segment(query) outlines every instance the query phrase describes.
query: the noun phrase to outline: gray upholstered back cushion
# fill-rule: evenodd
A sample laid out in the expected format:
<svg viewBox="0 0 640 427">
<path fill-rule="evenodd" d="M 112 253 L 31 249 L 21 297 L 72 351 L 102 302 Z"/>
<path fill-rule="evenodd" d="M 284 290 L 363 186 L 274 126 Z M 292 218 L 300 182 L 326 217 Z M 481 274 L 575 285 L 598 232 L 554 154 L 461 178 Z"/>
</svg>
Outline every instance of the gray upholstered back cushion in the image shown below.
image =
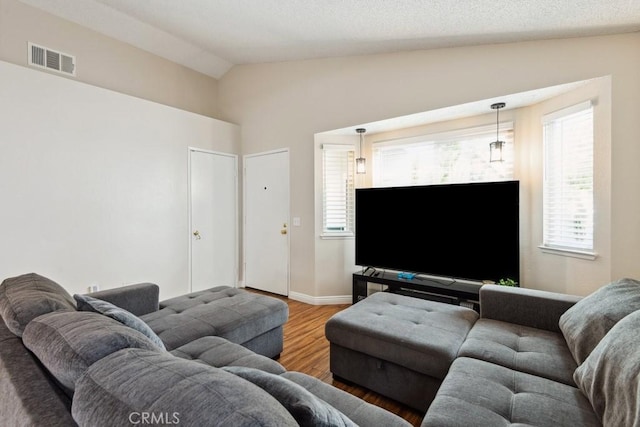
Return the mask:
<svg viewBox="0 0 640 427">
<path fill-rule="evenodd" d="M 75 294 L 74 297 L 77 303 L 78 310 L 83 311 L 89 311 L 101 314 L 118 321 L 123 324 L 140 332 L 146 336 L 161 350 L 165 351 L 166 349 L 163 342 L 147 324 L 135 315 L 126 310 L 116 306 L 108 302 L 90 296 Z"/>
<path fill-rule="evenodd" d="M 568 347 L 579 366 L 585 360 L 600 341 L 617 322 L 633 311 L 640 310 L 640 282 L 625 278 L 611 283 L 601 288 L 578 302 L 561 316 L 559 326 L 567 343 Z"/>
<path fill-rule="evenodd" d="M 75 303 L 73 299 L 60 285 L 49 279 L 34 273 L 5 279 L 0 286 L 0 313 L 8 329 L 17 336 L 22 336 L 24 329 L 29 322 L 40 315 L 60 310 L 75 310 Z"/>
<path fill-rule="evenodd" d="M 66 389 L 69 394 L 75 387 L 76 380 L 96 361 L 120 349 L 133 347 L 158 351 L 157 347 L 144 335 L 114 320 L 96 313 L 76 311 L 72 312 L 56 312 L 40 316 L 29 323 L 25 329 L 23 336 L 23 341 L 26 347 L 33 352 L 48 370 Z"/>
<path fill-rule="evenodd" d="M 281 403 L 301 426 L 318 427 L 356 427 L 356 424 L 338 410 L 314 395 L 301 386 L 286 378 L 257 369 L 242 367 L 225 367 L 223 369 L 249 381 L 267 392 Z"/>
<path fill-rule="evenodd" d="M 68 427 L 74 425 L 70 412 L 71 402 L 58 386 L 54 385 L 46 373 L 40 366 L 37 360 L 24 346 L 21 339 L 6 328 L 4 323 L 0 318 L 0 426 L 25 426 Z"/>
<path fill-rule="evenodd" d="M 72 404 L 72 416 L 79 426 L 108 427 L 140 423 L 140 415 L 144 413 L 158 420 L 164 417 L 164 422 L 156 421 L 155 425 L 175 424 L 182 427 L 191 426 L 195 427 L 216 425 L 225 426 L 298 426 L 291 415 L 271 396 L 256 386 L 230 373 L 204 364 L 175 357 L 166 352 L 154 352 L 138 349 L 126 349 L 110 355 L 92 365 L 78 381 Z"/>
<path fill-rule="evenodd" d="M 613 327 L 594 349 L 582 365 L 577 368 L 574 374 L 574 380 L 579 387 L 586 395 L 605 426 L 640 426 L 640 311 L 636 311 L 623 319 Z"/>
</svg>

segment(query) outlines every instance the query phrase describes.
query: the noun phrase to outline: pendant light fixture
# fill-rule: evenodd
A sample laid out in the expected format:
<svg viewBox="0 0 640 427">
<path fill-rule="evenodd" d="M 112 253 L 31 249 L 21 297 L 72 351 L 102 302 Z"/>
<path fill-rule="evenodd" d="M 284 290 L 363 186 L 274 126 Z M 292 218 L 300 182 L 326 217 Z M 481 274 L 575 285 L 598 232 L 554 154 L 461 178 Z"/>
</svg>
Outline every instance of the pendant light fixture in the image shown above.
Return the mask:
<svg viewBox="0 0 640 427">
<path fill-rule="evenodd" d="M 499 113 L 500 109 L 504 108 L 506 104 L 502 102 L 491 104 L 491 108 L 496 110 L 497 115 L 496 122 L 496 140 L 490 143 L 490 162 L 503 162 L 503 150 L 506 142 L 499 140 Z"/>
<path fill-rule="evenodd" d="M 362 152 L 363 135 L 367 130 L 364 128 L 357 128 L 356 131 L 359 135 L 360 140 L 359 141 L 359 156 L 356 160 L 356 174 L 362 174 L 366 173 L 366 159 L 363 157 Z"/>
</svg>

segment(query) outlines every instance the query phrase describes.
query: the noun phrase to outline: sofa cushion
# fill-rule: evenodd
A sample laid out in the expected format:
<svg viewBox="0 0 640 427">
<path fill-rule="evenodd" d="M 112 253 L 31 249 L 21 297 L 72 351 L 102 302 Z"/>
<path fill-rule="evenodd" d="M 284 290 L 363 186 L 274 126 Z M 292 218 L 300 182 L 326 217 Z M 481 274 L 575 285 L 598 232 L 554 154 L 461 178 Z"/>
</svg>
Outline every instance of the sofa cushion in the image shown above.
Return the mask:
<svg viewBox="0 0 640 427">
<path fill-rule="evenodd" d="M 292 416 L 270 395 L 258 387 L 228 372 L 202 364 L 175 357 L 167 352 L 154 352 L 138 349 L 125 349 L 110 355 L 93 364 L 78 381 L 72 407 L 72 415 L 79 426 L 105 427 L 141 424 L 141 415 L 146 413 L 147 419 L 156 418 L 155 425 L 204 426 L 218 425 L 223 426 L 298 426 Z"/>
<path fill-rule="evenodd" d="M 160 350 L 166 350 L 162 341 L 148 325 L 139 318 L 128 311 L 118 307 L 110 303 L 90 296 L 76 294 L 73 296 L 76 301 L 78 310 L 95 312 L 104 315 L 117 321 L 140 332 L 149 338 Z"/>
<path fill-rule="evenodd" d="M 0 313 L 8 329 L 17 336 L 21 336 L 27 324 L 33 319 L 43 314 L 61 310 L 75 310 L 75 304 L 73 298 L 57 283 L 47 278 L 34 273 L 30 273 L 19 276 L 5 279 L 0 286 Z"/>
<path fill-rule="evenodd" d="M 283 405 L 300 425 L 304 427 L 352 427 L 356 426 L 350 419 L 327 403 L 318 398 L 301 386 L 285 378 L 256 369 L 241 367 L 227 367 L 222 368 L 256 385 L 266 391 Z"/>
<path fill-rule="evenodd" d="M 158 311 L 141 316 L 142 320 L 147 323 L 162 340 L 168 350 L 172 350 L 204 336 L 219 336 L 238 344 L 242 344 L 252 339 L 284 324 L 288 317 L 288 307 L 286 303 L 278 299 L 226 286 L 222 286 L 162 301 Z"/>
<path fill-rule="evenodd" d="M 285 368 L 278 362 L 269 358 L 255 353 L 241 345 L 233 343 L 221 337 L 216 337 L 211 336 L 198 339 L 190 343 L 184 345 L 172 351 L 171 354 L 184 359 L 191 360 L 220 368 L 226 366 L 238 366 L 258 369 L 275 374 L 280 374 L 285 372 Z"/>
<path fill-rule="evenodd" d="M 455 360 L 422 422 L 422 427 L 470 427 L 527 426 L 561 426 L 602 427 L 587 398 L 577 388 L 540 377 L 520 372 L 482 360 L 460 357 Z"/>
<path fill-rule="evenodd" d="M 623 319 L 613 327 L 594 349 L 582 365 L 577 368 L 574 375 L 575 381 L 591 402 L 595 411 L 599 415 L 606 426 L 640 426 L 640 311 L 636 311 Z"/>
<path fill-rule="evenodd" d="M 489 319 L 479 319 L 475 324 L 460 349 L 458 356 L 470 357 L 498 364 L 515 370 L 532 374 L 574 386 L 573 373 L 577 366 L 567 346 L 562 334 L 530 327 Z"/>
<path fill-rule="evenodd" d="M 47 369 L 59 382 L 69 394 L 74 390 L 76 380 L 96 361 L 120 349 L 132 347 L 158 351 L 157 347 L 144 335 L 112 319 L 96 313 L 72 311 L 74 312 L 56 312 L 43 315 L 30 322 L 25 329 L 23 336 L 23 341 L 26 347 L 31 350 Z"/>
<path fill-rule="evenodd" d="M 560 319 L 559 325 L 567 343 L 568 347 L 577 363 L 581 364 L 612 327 L 620 320 L 633 311 L 640 310 L 640 282 L 626 278 L 608 284 L 581 300 L 563 314 Z"/>
<path fill-rule="evenodd" d="M 68 427 L 74 425 L 70 412 L 71 402 L 67 395 L 54 383 L 33 354 L 23 345 L 22 340 L 6 328 L 4 322 L 0 318 L 0 409 L 1 419 L 0 424 L 4 426 L 57 427 Z"/>
</svg>

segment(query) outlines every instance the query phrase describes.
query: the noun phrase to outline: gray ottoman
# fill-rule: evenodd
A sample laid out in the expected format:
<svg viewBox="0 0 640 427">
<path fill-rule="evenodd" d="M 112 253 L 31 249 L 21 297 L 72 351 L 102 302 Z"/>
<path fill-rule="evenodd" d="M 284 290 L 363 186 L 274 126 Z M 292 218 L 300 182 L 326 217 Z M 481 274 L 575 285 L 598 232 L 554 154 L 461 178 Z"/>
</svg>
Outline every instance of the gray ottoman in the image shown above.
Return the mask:
<svg viewBox="0 0 640 427">
<path fill-rule="evenodd" d="M 469 331 L 478 318 L 478 313 L 470 309 L 453 305 L 425 300 L 384 292 L 379 292 L 336 314 L 326 323 L 325 334 L 330 343 L 330 369 L 333 375 L 377 392 L 421 411 L 426 411 L 449 369 Z"/>
<path fill-rule="evenodd" d="M 199 338 L 209 336 L 219 336 L 268 357 L 277 357 L 283 349 L 283 326 L 288 318 L 288 305 L 279 299 L 249 292 L 244 290 L 225 286 L 221 286 L 193 293 L 160 302 L 160 310 L 140 316 L 162 340 L 169 351 L 191 342 Z"/>
</svg>

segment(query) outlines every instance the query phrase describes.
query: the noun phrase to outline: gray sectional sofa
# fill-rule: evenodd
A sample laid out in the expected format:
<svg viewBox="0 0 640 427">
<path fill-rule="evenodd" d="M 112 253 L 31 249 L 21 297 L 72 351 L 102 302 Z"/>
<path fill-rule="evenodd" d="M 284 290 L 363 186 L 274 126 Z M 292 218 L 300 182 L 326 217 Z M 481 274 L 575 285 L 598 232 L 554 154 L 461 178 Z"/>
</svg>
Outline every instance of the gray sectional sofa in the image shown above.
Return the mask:
<svg viewBox="0 0 640 427">
<path fill-rule="evenodd" d="M 327 324 L 327 337 L 331 343 L 331 369 L 335 375 L 349 379 L 417 408 L 428 408 L 421 427 L 485 427 L 518 425 L 560 427 L 598 426 L 613 427 L 639 427 L 640 421 L 640 282 L 630 279 L 622 279 L 606 285 L 585 298 L 535 290 L 486 285 L 480 289 L 480 314 L 474 314 L 460 307 L 447 308 L 431 301 L 420 301 L 400 295 L 375 294 L 334 316 Z"/>
<path fill-rule="evenodd" d="M 621 279 L 608 284 L 583 299 L 562 294 L 490 285 L 481 288 L 481 316 L 469 333 L 423 420 L 423 427 L 532 425 L 541 426 L 581 426 L 640 427 L 640 293 L 640 282 L 630 279 Z"/>
<path fill-rule="evenodd" d="M 151 284 L 139 284 L 93 294 L 70 296 L 58 283 L 32 273 L 4 280 L 0 286 L 0 419 L 2 426 L 111 426 L 149 425 L 214 426 L 284 426 L 293 425 L 352 426 L 410 426 L 404 419 L 302 373 L 288 372 L 274 359 L 282 350 L 282 327 L 288 316 L 287 305 L 278 299 L 226 287 L 215 288 L 158 303 L 158 286 Z"/>
</svg>

